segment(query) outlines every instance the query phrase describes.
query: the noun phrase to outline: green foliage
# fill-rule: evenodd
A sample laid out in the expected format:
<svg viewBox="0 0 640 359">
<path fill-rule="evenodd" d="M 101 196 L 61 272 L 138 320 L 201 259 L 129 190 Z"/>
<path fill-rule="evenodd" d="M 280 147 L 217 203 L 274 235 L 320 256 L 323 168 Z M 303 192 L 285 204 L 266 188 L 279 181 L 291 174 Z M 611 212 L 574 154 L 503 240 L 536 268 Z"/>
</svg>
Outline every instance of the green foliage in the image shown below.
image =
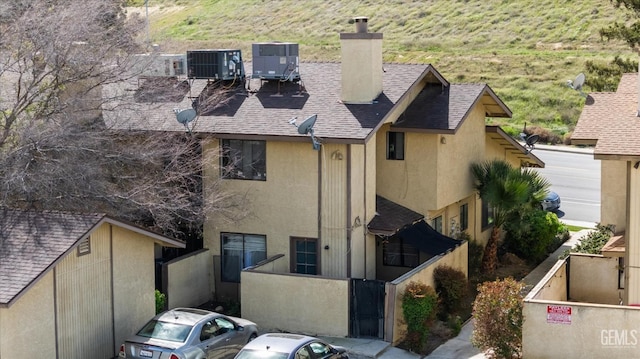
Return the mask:
<svg viewBox="0 0 640 359">
<path fill-rule="evenodd" d="M 283 40 L 300 43 L 300 60 L 340 61 L 339 33 L 353 31 L 354 26 L 347 21 L 355 14 L 366 14 L 369 18 L 369 32 L 384 32 L 383 54 L 385 62 L 412 63 L 431 63 L 451 82 L 486 82 L 513 112 L 513 118 L 491 118 L 489 123 L 516 128 L 511 134 L 517 136 L 525 123 L 548 129 L 560 136 L 571 132 L 582 110 L 584 98 L 567 88 L 566 81 L 585 71 L 584 62 L 591 60 L 608 62 L 615 53 L 628 58 L 637 57 L 623 41 L 603 42 L 599 30 L 617 21 L 626 21 L 615 8 L 600 0 L 562 1 L 548 0 L 514 0 L 498 2 L 476 1 L 471 3 L 443 0 L 428 1 L 429 7 L 420 1 L 370 1 L 344 0 L 338 5 L 329 1 L 274 1 L 269 3 L 252 0 L 222 1 L 196 0 L 155 0 L 148 3 L 155 8 L 150 17 L 152 42 L 160 44 L 165 51 L 179 53 L 189 48 L 237 48 L 250 55 L 252 42 Z M 198 26 L 187 26 L 189 18 L 198 19 Z M 144 15 L 144 0 L 129 0 L 141 7 Z"/>
<path fill-rule="evenodd" d="M 435 291 L 432 287 L 422 283 L 411 281 L 402 296 L 402 307 L 404 319 L 407 326 L 407 335 L 406 339 L 409 349 L 417 352 L 421 351 L 428 334 L 430 324 L 435 318 L 437 311 L 438 297 Z"/>
<path fill-rule="evenodd" d="M 433 273 L 436 290 L 439 298 L 439 313 L 441 318 L 446 318 L 450 315 L 459 313 L 464 299 L 468 293 L 468 281 L 465 274 L 458 269 L 444 265 L 436 267 Z"/>
<path fill-rule="evenodd" d="M 156 314 L 158 314 L 165 310 L 166 304 L 166 295 L 158 290 L 156 288 L 155 293 L 155 300 Z"/>
<path fill-rule="evenodd" d="M 474 278 L 480 275 L 481 264 L 484 248 L 478 241 L 474 240 L 470 240 L 468 243 L 468 266 L 469 276 Z"/>
<path fill-rule="evenodd" d="M 523 314 L 523 297 L 522 292 L 525 287 L 523 283 L 517 281 L 512 278 L 506 278 L 502 280 L 498 280 L 491 282 L 486 282 L 478 286 L 478 293 L 473 305 L 474 330 L 471 339 L 473 345 L 487 352 L 486 355 L 490 358 L 504 359 L 521 358 Z"/>
<path fill-rule="evenodd" d="M 602 248 L 612 236 L 614 233 L 614 225 L 607 225 L 597 224 L 595 230 L 590 232 L 586 235 L 581 238 L 579 243 L 571 252 L 593 254 L 599 254 Z"/>
<path fill-rule="evenodd" d="M 606 64 L 602 62 L 586 61 L 585 65 L 586 69 L 586 79 L 585 84 L 589 86 L 592 90 L 601 92 L 605 91 L 610 92 L 616 90 L 622 74 L 624 73 L 637 72 L 638 66 L 638 62 L 631 59 L 626 60 L 616 55 L 614 59 L 610 63 Z"/>
<path fill-rule="evenodd" d="M 556 237 L 563 233 L 565 227 L 559 220 L 556 214 L 538 209 L 527 209 L 513 212 L 505 224 L 505 246 L 507 250 L 533 263 L 538 263 L 546 257 L 553 244 Z"/>
</svg>

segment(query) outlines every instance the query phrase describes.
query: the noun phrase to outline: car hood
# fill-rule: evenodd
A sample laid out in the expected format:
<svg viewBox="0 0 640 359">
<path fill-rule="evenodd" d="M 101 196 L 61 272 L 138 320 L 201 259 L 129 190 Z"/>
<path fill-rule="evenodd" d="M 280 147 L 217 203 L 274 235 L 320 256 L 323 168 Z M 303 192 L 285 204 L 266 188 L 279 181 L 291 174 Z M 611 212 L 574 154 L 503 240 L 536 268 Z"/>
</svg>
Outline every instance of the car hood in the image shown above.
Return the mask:
<svg viewBox="0 0 640 359">
<path fill-rule="evenodd" d="M 151 346 L 166 348 L 174 350 L 175 349 L 182 347 L 185 343 L 157 339 L 139 336 L 134 336 L 127 339 L 126 342 L 129 343 Z"/>
</svg>

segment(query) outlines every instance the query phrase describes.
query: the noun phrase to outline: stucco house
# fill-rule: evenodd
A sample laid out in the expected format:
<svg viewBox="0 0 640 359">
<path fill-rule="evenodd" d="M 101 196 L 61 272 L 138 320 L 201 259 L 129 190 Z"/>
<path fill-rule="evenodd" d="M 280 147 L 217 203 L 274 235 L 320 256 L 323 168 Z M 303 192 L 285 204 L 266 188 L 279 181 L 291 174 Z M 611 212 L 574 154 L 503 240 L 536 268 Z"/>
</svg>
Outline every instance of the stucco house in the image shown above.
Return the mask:
<svg viewBox="0 0 640 359">
<path fill-rule="evenodd" d="M 0 209 L 0 358 L 111 358 L 116 354 L 120 344 L 155 314 L 154 281 L 154 249 L 155 245 L 184 248 L 185 244 L 109 217 L 103 214 L 83 214 L 56 212 L 41 212 Z"/>
<path fill-rule="evenodd" d="M 637 267 L 640 263 L 640 147 L 637 137 L 640 133 L 640 105 L 639 78 L 637 73 L 623 74 L 616 92 L 589 93 L 572 137 L 572 144 L 594 146 L 594 159 L 601 161 L 601 224 L 614 225 L 616 233 L 602 249 L 600 255 L 573 254 L 557 263 L 526 297 L 524 306 L 523 351 L 526 358 L 636 357 L 640 348 L 638 322 L 640 318 L 640 271 Z"/>
<path fill-rule="evenodd" d="M 385 326 L 398 320 L 386 316 L 398 303 L 385 302 L 385 282 L 423 270 L 427 283 L 435 262 L 454 252 L 445 262 L 467 272 L 467 245 L 453 239 L 461 231 L 482 242 L 489 238 L 490 216 L 474 190 L 470 163 L 499 158 L 517 166 L 545 166 L 536 156 L 496 126 L 486 126 L 486 117 L 510 117 L 512 113 L 487 84 L 451 84 L 432 65 L 383 63 L 382 33 L 369 33 L 359 17 L 355 32 L 340 33 L 341 62 L 304 62 L 294 63 L 296 76 L 272 80 L 259 75 L 225 81 L 222 86 L 236 86 L 224 104 L 201 113 L 190 123 L 173 114 L 192 107 L 194 99 L 201 101 L 208 88 L 217 82 L 210 79 L 188 78 L 188 93 L 177 100 L 104 108 L 105 121 L 122 129 L 165 131 L 189 131 L 203 139 L 205 198 L 207 183 L 221 180 L 223 190 L 244 194 L 249 202 L 249 217 L 232 223 L 210 216 L 204 225 L 204 245 L 213 254 L 213 295 L 218 299 L 240 298 L 243 317 L 256 321 L 261 327 L 328 335 L 358 336 L 355 300 L 349 293 L 360 282 L 374 283 L 382 293 L 382 310 L 374 314 L 375 337 L 384 335 Z M 112 94 L 136 93 L 139 83 L 134 81 L 120 88 L 105 89 Z M 313 122 L 312 131 L 299 131 L 306 119 Z M 229 60 L 228 68 L 238 69 L 237 62 Z M 124 123 L 118 119 L 133 118 L 137 120 Z"/>
</svg>

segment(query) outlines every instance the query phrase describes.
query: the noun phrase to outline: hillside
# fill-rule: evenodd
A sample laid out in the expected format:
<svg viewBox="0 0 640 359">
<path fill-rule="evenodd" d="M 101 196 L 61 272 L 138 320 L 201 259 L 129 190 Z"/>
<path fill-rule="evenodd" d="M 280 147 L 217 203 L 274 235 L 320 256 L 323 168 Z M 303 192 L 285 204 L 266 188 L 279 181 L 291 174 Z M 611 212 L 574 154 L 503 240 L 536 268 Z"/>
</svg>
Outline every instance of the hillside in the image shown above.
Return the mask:
<svg viewBox="0 0 640 359">
<path fill-rule="evenodd" d="M 339 1 L 303 0 L 149 0 L 150 41 L 160 44 L 163 52 L 182 52 L 188 49 L 213 48 L 240 48 L 245 58 L 250 59 L 251 43 L 262 41 L 288 41 L 300 43 L 300 61 L 339 61 L 339 32 L 353 32 L 353 25 L 347 21 L 354 16 L 369 16 L 369 32 L 384 32 L 384 62 L 410 62 L 431 63 L 451 82 L 487 82 L 514 113 L 513 119 L 491 120 L 513 134 L 519 133 L 524 125 L 545 127 L 561 137 L 571 133 L 586 98 L 566 86 L 566 81 L 585 71 L 584 63 L 588 60 L 607 62 L 617 55 L 635 60 L 637 56 L 623 42 L 603 42 L 598 33 L 599 29 L 616 21 L 624 21 L 624 13 L 616 8 L 607 0 L 465 0 L 436 0 L 424 1 L 390 0 L 385 1 L 363 0 Z M 138 8 L 130 8 L 131 12 L 147 13 L 143 0 L 137 0 Z"/>
</svg>

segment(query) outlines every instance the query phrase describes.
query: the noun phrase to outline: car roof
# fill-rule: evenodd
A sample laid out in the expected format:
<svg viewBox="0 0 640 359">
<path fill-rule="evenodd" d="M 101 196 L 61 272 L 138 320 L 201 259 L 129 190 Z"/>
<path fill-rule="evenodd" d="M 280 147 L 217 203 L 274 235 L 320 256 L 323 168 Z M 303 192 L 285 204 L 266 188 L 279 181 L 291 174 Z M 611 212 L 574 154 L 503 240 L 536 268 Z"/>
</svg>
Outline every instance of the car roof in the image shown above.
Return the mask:
<svg viewBox="0 0 640 359">
<path fill-rule="evenodd" d="M 154 319 L 160 321 L 180 324 L 193 325 L 209 317 L 217 315 L 217 313 L 201 309 L 193 308 L 174 308 L 157 315 Z"/>
<path fill-rule="evenodd" d="M 245 345 L 243 349 L 256 350 L 263 350 L 267 348 L 271 351 L 278 352 L 290 352 L 311 341 L 321 341 L 314 337 L 297 334 L 283 333 L 268 333 L 262 335 Z"/>
</svg>

